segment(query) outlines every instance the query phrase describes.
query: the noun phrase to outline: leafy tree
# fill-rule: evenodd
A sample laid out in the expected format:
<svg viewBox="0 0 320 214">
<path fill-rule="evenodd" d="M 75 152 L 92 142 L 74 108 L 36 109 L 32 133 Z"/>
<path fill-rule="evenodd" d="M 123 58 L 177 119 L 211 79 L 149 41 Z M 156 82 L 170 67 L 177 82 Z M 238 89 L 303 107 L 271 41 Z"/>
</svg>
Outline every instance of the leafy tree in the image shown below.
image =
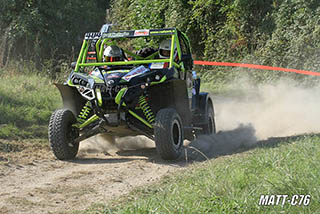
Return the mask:
<svg viewBox="0 0 320 214">
<path fill-rule="evenodd" d="M 320 23 L 319 19 L 320 15 L 320 2 L 316 0 L 307 1 L 301 0 L 296 0 L 292 1 L 286 0 L 278 2 L 276 9 L 272 15 L 272 17 L 275 21 L 275 27 L 271 39 L 267 41 L 265 46 L 257 50 L 256 54 L 262 63 L 271 65 L 275 65 L 300 69 L 309 69 L 317 71 L 320 70 L 320 65 L 319 61 L 320 55 Z"/>
<path fill-rule="evenodd" d="M 111 21 L 118 24 L 117 29 L 131 29 L 155 27 L 177 27 L 187 33 L 191 40 L 191 44 L 195 58 L 216 61 L 243 62 L 318 71 L 320 67 L 319 61 L 320 57 L 320 0 L 314 0 L 190 0 L 153 0 L 149 1 L 143 0 L 114 0 L 111 4 Z M 227 72 L 212 72 L 203 74 L 209 81 L 213 76 L 224 80 L 230 77 Z M 261 81 L 274 78 L 263 72 L 250 72 L 256 80 Z M 221 71 L 223 67 L 211 67 L 210 70 Z M 276 78 L 286 73 L 276 73 Z"/>
<path fill-rule="evenodd" d="M 110 3 L 104 0 L 89 1 L 81 0 L 54 0 L 50 1 L 38 0 L 1 0 L 0 5 L 0 66 L 4 65 L 12 59 L 32 60 L 39 65 L 47 60 L 56 59 L 65 59 L 73 52 L 78 53 L 84 32 L 97 30 L 105 20 L 105 9 L 110 6 L 111 12 L 106 21 L 116 24 L 115 28 L 122 29 L 129 29 L 177 27 L 187 33 L 190 38 L 193 51 L 197 58 L 203 58 L 209 60 L 238 62 L 245 61 L 271 65 L 316 70 L 320 68 L 318 61 L 320 57 L 320 26 L 319 22 L 320 12 L 320 1 L 316 0 L 178 0 L 114 0 Z"/>
<path fill-rule="evenodd" d="M 45 60 L 60 59 L 68 57 L 73 50 L 78 51 L 85 31 L 97 31 L 104 22 L 105 16 L 105 9 L 109 6 L 109 1 L 95 0 L 97 1 L 73 0 L 54 0 L 50 1 L 40 0 L 9 0 L 7 1 L 1 1 L 0 30 L 2 37 L 0 43 L 0 66 L 9 62 L 9 60 L 30 60 L 36 63 L 39 67 Z"/>
</svg>

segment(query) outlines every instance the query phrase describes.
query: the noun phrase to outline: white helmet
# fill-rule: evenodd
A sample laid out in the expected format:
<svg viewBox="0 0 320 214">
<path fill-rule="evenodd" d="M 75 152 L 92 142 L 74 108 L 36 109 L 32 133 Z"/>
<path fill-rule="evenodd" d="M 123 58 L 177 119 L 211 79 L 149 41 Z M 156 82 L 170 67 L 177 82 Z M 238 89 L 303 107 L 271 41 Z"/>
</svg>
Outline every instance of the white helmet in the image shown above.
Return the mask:
<svg viewBox="0 0 320 214">
<path fill-rule="evenodd" d="M 159 57 L 162 58 L 168 58 L 170 57 L 171 47 L 171 39 L 167 39 L 169 40 L 164 40 L 160 43 L 159 50 Z M 175 58 L 177 53 L 176 50 L 176 45 L 175 43 L 174 52 L 174 58 Z"/>
<path fill-rule="evenodd" d="M 122 51 L 118 46 L 114 45 L 110 46 L 108 46 L 104 51 L 104 61 L 107 62 L 123 61 L 123 55 Z"/>
</svg>

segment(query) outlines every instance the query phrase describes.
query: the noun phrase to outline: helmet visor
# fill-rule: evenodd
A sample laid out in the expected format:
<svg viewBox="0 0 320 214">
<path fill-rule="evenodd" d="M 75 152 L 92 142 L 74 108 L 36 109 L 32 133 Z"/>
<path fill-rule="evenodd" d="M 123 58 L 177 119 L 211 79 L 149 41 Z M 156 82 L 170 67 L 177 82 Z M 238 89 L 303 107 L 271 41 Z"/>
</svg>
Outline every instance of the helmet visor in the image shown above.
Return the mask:
<svg viewBox="0 0 320 214">
<path fill-rule="evenodd" d="M 106 56 L 105 58 L 105 62 L 113 62 L 120 61 L 120 57 L 112 57 Z"/>
<path fill-rule="evenodd" d="M 160 55 L 166 57 L 170 57 L 170 50 L 165 50 L 161 49 L 160 51 Z"/>
</svg>

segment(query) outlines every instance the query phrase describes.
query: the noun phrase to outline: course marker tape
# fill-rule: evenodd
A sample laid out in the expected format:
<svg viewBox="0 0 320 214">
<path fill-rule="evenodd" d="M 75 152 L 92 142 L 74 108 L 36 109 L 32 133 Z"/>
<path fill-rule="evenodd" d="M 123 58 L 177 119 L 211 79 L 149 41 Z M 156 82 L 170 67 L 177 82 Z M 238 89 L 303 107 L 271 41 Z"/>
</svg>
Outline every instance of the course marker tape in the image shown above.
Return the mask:
<svg viewBox="0 0 320 214">
<path fill-rule="evenodd" d="M 222 62 L 218 62 L 200 61 L 196 60 L 195 59 L 194 64 L 199 65 L 205 65 L 220 66 L 239 67 L 243 67 L 255 69 L 270 70 L 278 71 L 291 72 L 307 75 L 318 76 L 320 76 L 320 73 L 316 72 L 309 71 L 303 70 L 292 69 L 276 67 L 259 65 L 253 64 L 234 63 Z"/>
</svg>

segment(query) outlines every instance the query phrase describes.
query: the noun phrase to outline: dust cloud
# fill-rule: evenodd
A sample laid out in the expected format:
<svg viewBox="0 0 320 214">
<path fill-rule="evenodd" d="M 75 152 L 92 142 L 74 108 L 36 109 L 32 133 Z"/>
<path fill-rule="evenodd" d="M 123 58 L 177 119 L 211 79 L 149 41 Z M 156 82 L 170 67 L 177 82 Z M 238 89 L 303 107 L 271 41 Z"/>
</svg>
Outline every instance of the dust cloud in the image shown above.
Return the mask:
<svg viewBox="0 0 320 214">
<path fill-rule="evenodd" d="M 255 134 L 255 129 L 249 124 L 245 125 L 241 124 L 236 128 L 232 130 L 219 131 L 217 134 L 209 135 L 204 135 L 200 136 L 195 140 L 191 142 L 184 148 L 184 152 L 181 159 L 192 160 L 199 160 L 197 161 L 209 159 L 222 155 L 232 154 L 240 149 L 238 148 L 253 146 L 257 141 Z"/>
<path fill-rule="evenodd" d="M 320 132 L 320 87 L 305 87 L 306 84 L 297 85 L 297 83 L 289 80 L 281 80 L 271 84 L 255 85 L 246 80 L 242 79 L 232 84 L 231 87 L 235 93 L 217 96 L 213 96 L 215 111 L 217 129 L 218 133 L 210 136 L 201 136 L 187 146 L 185 152 L 191 159 L 196 160 L 213 157 L 224 154 L 231 154 L 244 147 L 254 146 L 259 141 L 275 137 L 284 137 L 296 135 Z"/>
<path fill-rule="evenodd" d="M 305 83 L 299 85 L 295 82 L 288 80 L 281 80 L 271 84 L 255 85 L 243 77 L 230 85 L 232 89 L 232 93 L 226 93 L 222 95 L 212 95 L 214 103 L 217 134 L 209 136 L 201 136 L 191 142 L 185 142 L 184 158 L 189 158 L 195 160 L 215 157 L 224 154 L 231 154 L 244 147 L 249 147 L 254 146 L 257 142 L 274 137 L 284 137 L 303 134 L 320 132 L 320 87 L 306 87 Z M 131 150 L 156 147 L 154 142 L 143 136 L 118 138 L 114 140 L 106 135 L 100 134 L 80 143 L 80 150 L 86 152 L 103 152 L 110 153 L 122 150 Z"/>
<path fill-rule="evenodd" d="M 114 137 L 107 134 L 99 134 L 97 135 L 92 137 L 80 143 L 80 151 L 84 153 L 96 153 L 103 152 L 109 154 L 113 154 L 117 152 L 117 151 L 126 150 L 133 150 L 147 148 L 151 148 L 155 147 L 155 145 L 153 141 L 148 138 L 144 136 L 139 136 L 131 137 L 133 136 L 123 137 Z"/>
<path fill-rule="evenodd" d="M 299 86 L 294 82 L 287 80 L 282 80 L 272 84 L 266 84 L 249 88 L 239 97 L 230 99 L 221 97 L 217 97 L 215 104 L 217 125 L 220 130 L 227 130 L 234 129 L 241 124 L 250 124 L 256 130 L 256 137 L 260 140 L 264 140 L 270 137 L 281 137 L 307 133 L 313 133 L 320 132 L 320 87 L 307 88 Z"/>
</svg>

